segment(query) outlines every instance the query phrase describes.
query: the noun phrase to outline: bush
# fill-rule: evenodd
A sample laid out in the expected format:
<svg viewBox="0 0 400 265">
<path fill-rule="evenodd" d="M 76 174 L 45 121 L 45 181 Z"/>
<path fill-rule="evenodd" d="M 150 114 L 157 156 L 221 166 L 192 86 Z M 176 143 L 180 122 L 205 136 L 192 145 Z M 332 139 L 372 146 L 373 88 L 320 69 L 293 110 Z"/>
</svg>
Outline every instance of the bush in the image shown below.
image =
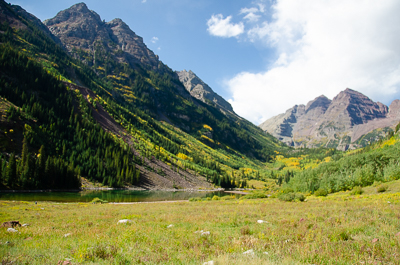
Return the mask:
<svg viewBox="0 0 400 265">
<path fill-rule="evenodd" d="M 305 201 L 306 198 L 303 194 L 297 193 L 296 193 L 295 197 L 296 195 L 295 199 L 302 202 Z"/>
<path fill-rule="evenodd" d="M 278 198 L 279 200 L 286 201 L 299 201 L 303 202 L 305 200 L 305 196 L 303 194 L 297 193 L 293 193 L 293 192 L 291 193 L 284 193 L 279 195 Z"/>
<path fill-rule="evenodd" d="M 392 163 L 385 167 L 384 170 L 384 180 L 387 181 L 397 180 L 400 179 L 400 167 L 394 162 L 392 162 Z"/>
<path fill-rule="evenodd" d="M 328 191 L 327 190 L 323 188 L 319 188 L 318 190 L 314 192 L 314 195 L 317 196 L 326 196 L 328 195 Z"/>
<path fill-rule="evenodd" d="M 380 192 L 384 192 L 388 190 L 388 186 L 386 184 L 382 184 L 380 185 L 376 188 L 377 192 L 382 193 Z"/>
<path fill-rule="evenodd" d="M 227 195 L 227 196 L 220 197 L 220 200 L 225 200 L 223 201 L 227 200 L 231 200 L 236 199 L 236 197 L 231 195 Z"/>
<path fill-rule="evenodd" d="M 220 200 L 220 197 L 216 195 L 215 194 L 212 198 L 212 200 Z"/>
<path fill-rule="evenodd" d="M 364 190 L 360 187 L 362 186 L 357 186 L 353 188 L 350 194 L 353 195 L 360 195 L 364 193 Z"/>
<path fill-rule="evenodd" d="M 253 199 L 268 198 L 268 195 L 264 193 L 260 192 L 256 192 L 254 193 L 250 193 L 244 196 L 240 197 L 240 199 Z"/>
</svg>

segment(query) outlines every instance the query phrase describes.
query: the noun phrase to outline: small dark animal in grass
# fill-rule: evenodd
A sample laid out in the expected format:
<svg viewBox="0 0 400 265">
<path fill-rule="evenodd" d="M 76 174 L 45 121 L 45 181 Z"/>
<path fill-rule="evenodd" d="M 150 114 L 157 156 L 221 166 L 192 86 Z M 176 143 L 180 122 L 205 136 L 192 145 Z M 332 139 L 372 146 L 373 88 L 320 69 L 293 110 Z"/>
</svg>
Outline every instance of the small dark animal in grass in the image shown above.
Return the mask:
<svg viewBox="0 0 400 265">
<path fill-rule="evenodd" d="M 3 222 L 2 227 L 6 227 L 13 228 L 17 226 L 21 227 L 21 223 L 20 225 L 19 221 L 10 221 L 6 222 Z"/>
</svg>

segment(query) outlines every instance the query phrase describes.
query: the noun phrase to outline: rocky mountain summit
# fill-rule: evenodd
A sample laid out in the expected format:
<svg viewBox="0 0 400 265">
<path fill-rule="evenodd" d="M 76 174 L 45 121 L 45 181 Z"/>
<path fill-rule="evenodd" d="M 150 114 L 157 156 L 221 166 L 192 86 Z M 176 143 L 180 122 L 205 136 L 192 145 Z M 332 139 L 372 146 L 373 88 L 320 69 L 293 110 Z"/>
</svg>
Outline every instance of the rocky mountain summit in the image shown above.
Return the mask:
<svg viewBox="0 0 400 265">
<path fill-rule="evenodd" d="M 234 114 L 233 108 L 230 103 L 229 103 L 224 99 L 216 93 L 205 83 L 194 73 L 190 70 L 188 71 L 185 70 L 177 72 L 179 79 L 183 84 L 189 93 L 194 97 L 209 105 L 213 105 L 218 108 L 224 113 L 228 112 Z"/>
<path fill-rule="evenodd" d="M 105 55 L 113 55 L 114 59 L 120 62 L 127 63 L 131 66 L 139 63 L 146 66 L 153 71 L 165 67 L 159 60 L 158 56 L 148 49 L 144 43 L 142 38 L 137 35 L 120 19 L 115 19 L 109 22 L 102 20 L 96 12 L 89 10 L 85 3 L 79 3 L 65 10 L 59 12 L 54 18 L 44 21 L 44 23 L 54 35 L 59 38 L 69 52 L 77 58 L 84 59 L 90 55 L 90 60 L 86 59 L 86 62 L 89 66 L 96 65 L 96 60 L 104 60 Z M 83 50 L 87 54 L 81 54 Z"/>
<path fill-rule="evenodd" d="M 400 120 L 400 101 L 396 100 L 388 107 L 379 102 L 374 102 L 364 95 L 354 90 L 348 88 L 341 92 L 332 100 L 329 99 L 322 95 L 311 101 L 306 105 L 297 105 L 288 110 L 284 113 L 271 118 L 259 125 L 263 130 L 270 133 L 283 142 L 291 146 L 298 147 L 316 147 L 321 146 L 337 148 L 343 150 L 355 148 L 362 146 L 385 132 L 387 128 L 395 126 Z M 360 138 L 367 134 L 371 135 L 360 140 Z"/>
</svg>

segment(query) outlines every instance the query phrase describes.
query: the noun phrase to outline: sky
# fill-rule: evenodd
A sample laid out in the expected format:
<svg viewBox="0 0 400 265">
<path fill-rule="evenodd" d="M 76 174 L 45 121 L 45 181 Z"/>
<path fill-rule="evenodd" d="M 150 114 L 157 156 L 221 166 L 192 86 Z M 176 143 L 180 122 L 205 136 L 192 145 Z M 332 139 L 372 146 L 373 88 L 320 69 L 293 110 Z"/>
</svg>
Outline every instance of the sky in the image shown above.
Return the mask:
<svg viewBox="0 0 400 265">
<path fill-rule="evenodd" d="M 271 117 L 284 112 L 295 105 L 306 103 L 323 94 L 331 99 L 346 88 L 350 88 L 360 92 L 372 99 L 388 105 L 395 99 L 400 99 L 400 15 L 400 0 L 256 0 L 252 1 L 236 0 L 85 0 L 86 5 L 107 21 L 120 17 L 138 35 L 143 37 L 145 44 L 159 56 L 161 61 L 174 70 L 191 70 L 215 91 L 231 103 L 236 113 L 257 125 Z M 71 0 L 56 1 L 52 0 L 8 0 L 8 2 L 19 5 L 43 21 L 53 17 L 60 11 L 79 2 Z"/>
</svg>

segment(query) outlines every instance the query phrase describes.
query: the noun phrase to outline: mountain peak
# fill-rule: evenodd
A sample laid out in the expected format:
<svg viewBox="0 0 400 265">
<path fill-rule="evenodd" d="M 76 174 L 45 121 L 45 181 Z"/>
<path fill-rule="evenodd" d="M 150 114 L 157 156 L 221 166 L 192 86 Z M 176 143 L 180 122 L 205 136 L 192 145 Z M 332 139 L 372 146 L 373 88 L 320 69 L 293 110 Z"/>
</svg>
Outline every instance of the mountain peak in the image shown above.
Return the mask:
<svg viewBox="0 0 400 265">
<path fill-rule="evenodd" d="M 71 23 L 74 22 L 79 22 L 83 21 L 94 20 L 97 22 L 101 22 L 101 18 L 100 17 L 96 12 L 89 10 L 86 4 L 82 2 L 74 5 L 67 9 L 59 12 L 54 18 L 46 20 L 43 22 L 47 27 L 67 21 Z"/>
<path fill-rule="evenodd" d="M 183 70 L 184 71 L 177 72 L 179 79 L 185 87 L 188 92 L 194 97 L 205 103 L 210 104 L 208 105 L 214 104 L 218 106 L 218 108 L 224 112 L 229 111 L 227 112 L 234 113 L 232 106 L 224 99 L 216 93 L 205 83 L 193 72 L 190 69 L 189 71 Z"/>
<path fill-rule="evenodd" d="M 87 6 L 84 2 L 80 2 L 82 3 L 78 3 L 70 7 L 70 9 L 85 10 L 89 11 L 88 7 Z"/>
<path fill-rule="evenodd" d="M 326 97 L 327 96 L 322 95 L 307 103 L 305 110 L 308 112 L 314 109 L 319 108 L 321 109 L 321 112 L 325 112 L 328 108 L 331 102 L 331 100 Z"/>
<path fill-rule="evenodd" d="M 349 93 L 353 93 L 362 94 L 352 89 L 348 88 L 347 88 L 342 92 Z"/>
<path fill-rule="evenodd" d="M 295 108 L 290 109 L 284 114 L 280 114 L 262 123 L 259 127 L 275 136 L 275 137 L 288 144 L 296 146 L 314 147 L 318 146 L 335 147 L 343 149 L 347 148 L 361 136 L 360 132 L 367 133 L 377 128 L 378 124 L 383 127 L 387 126 L 391 126 L 395 119 L 399 120 L 400 106 L 400 101 L 394 101 L 390 108 L 390 113 L 388 113 L 388 107 L 381 103 L 373 101 L 361 93 L 347 87 L 331 100 L 322 95 L 309 102 L 305 108 L 305 111 L 299 111 L 295 112 Z"/>
<path fill-rule="evenodd" d="M 107 24 L 111 24 L 122 25 L 127 26 L 127 25 L 123 20 L 119 18 L 116 18 L 114 19 L 107 23 Z"/>
<path fill-rule="evenodd" d="M 159 59 L 144 43 L 142 38 L 138 36 L 130 29 L 128 25 L 119 18 L 114 19 L 110 22 L 104 23 L 96 12 L 89 10 L 85 3 L 80 3 L 74 5 L 67 9 L 59 12 L 54 18 L 44 21 L 44 23 L 50 30 L 53 34 L 59 38 L 72 55 L 73 52 L 75 57 L 80 57 L 81 53 L 75 51 L 80 50 L 88 54 L 82 59 L 89 65 L 96 64 L 96 52 L 107 54 L 107 56 L 116 56 L 120 62 L 127 63 L 133 67 L 139 64 L 149 69 L 158 70 L 162 71 L 163 67 L 159 65 Z M 91 60 L 86 59 L 91 57 Z"/>
</svg>

